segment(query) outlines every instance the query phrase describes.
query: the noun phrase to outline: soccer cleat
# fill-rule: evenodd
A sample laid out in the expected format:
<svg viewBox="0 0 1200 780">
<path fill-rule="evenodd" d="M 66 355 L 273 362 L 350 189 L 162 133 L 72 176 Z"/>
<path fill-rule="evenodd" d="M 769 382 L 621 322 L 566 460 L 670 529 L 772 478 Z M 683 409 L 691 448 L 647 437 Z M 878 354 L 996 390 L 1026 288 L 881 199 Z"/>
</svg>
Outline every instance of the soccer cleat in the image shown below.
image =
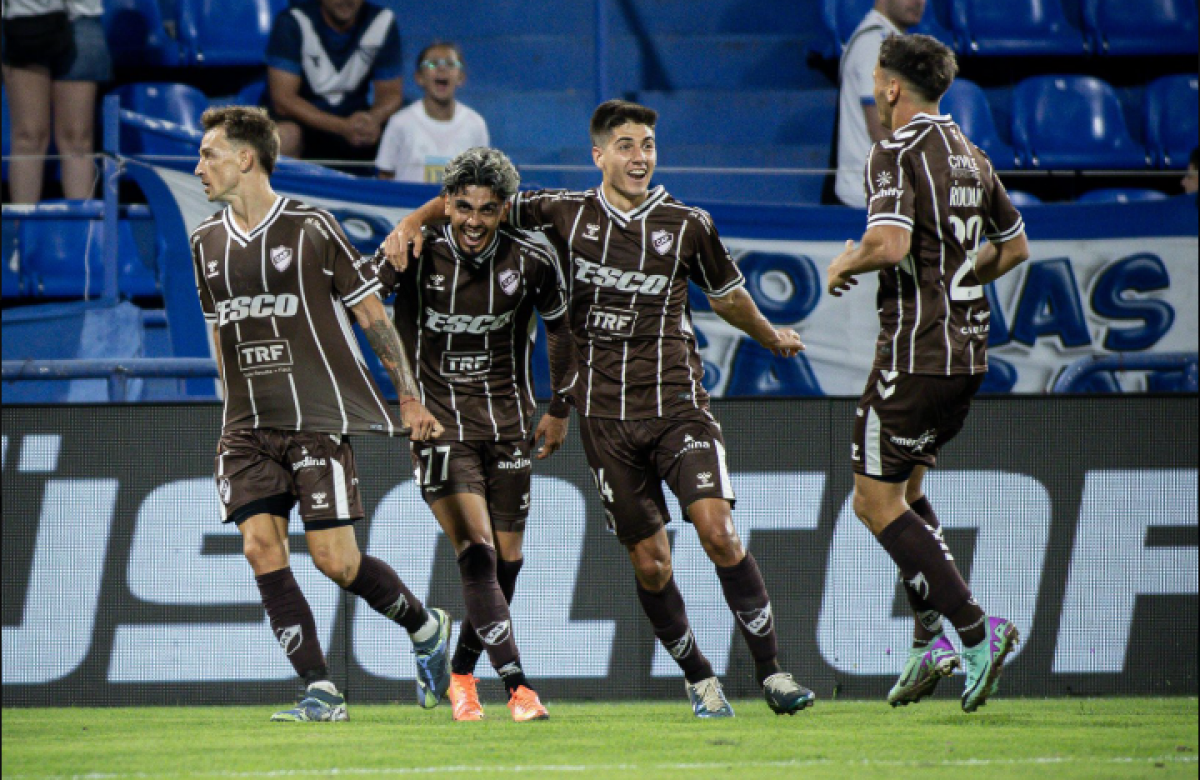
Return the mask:
<svg viewBox="0 0 1200 780">
<path fill-rule="evenodd" d="M 903 670 L 898 680 L 887 696 L 887 702 L 893 707 L 917 703 L 923 698 L 933 693 L 942 678 L 951 676 L 956 668 L 960 667 L 960 661 L 953 646 L 943 633 L 939 633 L 925 648 L 911 648 Z"/>
<path fill-rule="evenodd" d="M 484 715 L 477 692 L 477 678 L 472 674 L 452 674 L 450 686 L 447 692 L 447 696 L 452 706 L 453 721 L 479 721 L 484 719 Z"/>
<path fill-rule="evenodd" d="M 763 688 L 764 696 L 771 710 L 780 715 L 792 715 L 813 705 L 816 698 L 814 693 L 796 682 L 791 674 L 783 672 L 778 672 L 764 679 Z"/>
<path fill-rule="evenodd" d="M 416 668 L 416 684 L 417 702 L 423 708 L 430 709 L 436 707 L 450 686 L 449 652 L 451 625 L 451 619 L 445 611 L 437 608 L 428 608 L 429 613 L 438 621 L 438 629 L 434 636 L 424 642 L 414 644 Z"/>
<path fill-rule="evenodd" d="M 966 687 L 962 696 L 962 709 L 969 714 L 984 705 L 989 697 L 996 691 L 1005 659 L 1019 641 L 1019 634 L 1015 626 L 1009 621 L 1001 618 L 987 617 L 987 633 L 984 641 L 973 647 L 964 648 L 962 657 L 967 677 Z"/>
<path fill-rule="evenodd" d="M 340 695 L 334 685 L 327 681 L 314 682 L 307 687 L 304 696 L 295 708 L 275 713 L 269 719 L 273 722 L 324 722 L 347 721 L 348 717 L 344 697 Z"/>
<path fill-rule="evenodd" d="M 540 701 L 536 693 L 527 687 L 522 685 L 517 688 L 513 693 L 508 704 L 511 715 L 514 722 L 524 722 L 549 719 L 548 711 Z"/>
<path fill-rule="evenodd" d="M 695 684 L 685 683 L 686 688 L 695 716 L 701 718 L 723 718 L 734 717 L 733 709 L 725 697 L 722 686 L 716 677 L 710 677 Z"/>
</svg>

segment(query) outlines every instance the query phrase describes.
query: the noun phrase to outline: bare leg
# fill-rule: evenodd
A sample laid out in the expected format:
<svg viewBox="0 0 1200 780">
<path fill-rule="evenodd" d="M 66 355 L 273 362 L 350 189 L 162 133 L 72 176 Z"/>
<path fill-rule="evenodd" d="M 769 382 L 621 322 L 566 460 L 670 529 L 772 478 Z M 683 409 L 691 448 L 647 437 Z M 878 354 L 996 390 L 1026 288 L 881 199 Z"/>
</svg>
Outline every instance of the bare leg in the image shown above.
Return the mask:
<svg viewBox="0 0 1200 780">
<path fill-rule="evenodd" d="M 14 157 L 27 159 L 13 159 L 10 163 L 9 180 L 12 203 L 36 203 L 41 197 L 45 164 L 45 159 L 28 159 L 46 155 L 50 140 L 52 84 L 48 69 L 37 66 L 17 68 L 5 65 L 3 71 L 9 105 L 12 138 L 11 153 Z"/>
<path fill-rule="evenodd" d="M 85 199 L 93 197 L 97 175 L 96 161 L 91 157 L 94 147 L 94 112 L 97 86 L 94 82 L 82 81 L 54 82 L 53 93 L 54 135 L 59 154 L 63 156 L 61 163 L 62 171 L 62 184 L 65 197 L 72 199 Z"/>
</svg>

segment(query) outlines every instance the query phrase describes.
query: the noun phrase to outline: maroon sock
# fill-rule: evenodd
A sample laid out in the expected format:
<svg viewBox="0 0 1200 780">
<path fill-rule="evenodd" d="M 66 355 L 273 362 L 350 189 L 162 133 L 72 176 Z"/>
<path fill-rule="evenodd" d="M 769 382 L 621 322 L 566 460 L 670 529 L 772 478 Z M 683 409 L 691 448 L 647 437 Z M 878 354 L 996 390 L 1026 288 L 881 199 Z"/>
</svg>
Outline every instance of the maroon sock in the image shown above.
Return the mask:
<svg viewBox="0 0 1200 780">
<path fill-rule="evenodd" d="M 306 683 L 328 678 L 327 666 L 317 635 L 315 622 L 310 606 L 298 585 L 289 566 L 280 570 L 257 576 L 256 580 L 273 632 L 298 675 L 305 679 Z"/>
<path fill-rule="evenodd" d="M 458 643 L 451 664 L 452 673 L 462 675 L 473 674 L 479 658 L 484 651 L 483 646 L 468 616 L 460 628 Z M 512 561 L 498 559 L 497 564 L 496 579 L 507 603 L 511 605 L 515 591 L 516 579 L 523 565 L 523 559 Z"/>
<path fill-rule="evenodd" d="M 730 567 L 716 567 L 725 599 L 729 607 L 737 618 L 738 626 L 754 660 L 759 684 L 772 674 L 780 671 L 777 661 L 778 651 L 774 620 L 768 594 L 760 571 L 753 556 L 747 553 L 739 563 Z"/>
<path fill-rule="evenodd" d="M 915 646 L 926 647 L 935 636 L 943 631 L 942 615 L 936 610 L 915 590 L 902 578 L 905 593 L 915 616 L 913 637 Z M 930 503 L 924 495 L 909 506 L 943 540 L 940 523 Z"/>
<path fill-rule="evenodd" d="M 981 641 L 984 635 L 983 613 L 961 576 L 945 543 L 911 508 L 883 530 L 878 536 L 878 541 L 897 564 L 908 587 L 913 588 L 920 597 L 936 610 L 950 619 L 965 644 L 971 646 Z"/>
<path fill-rule="evenodd" d="M 410 634 L 423 627 L 427 617 L 424 607 L 420 600 L 408 590 L 392 567 L 379 559 L 368 555 L 362 555 L 357 577 L 345 590 L 362 598 L 376 611 L 405 628 Z"/>
<path fill-rule="evenodd" d="M 638 582 L 637 593 L 644 611 L 652 624 L 655 635 L 682 670 L 688 682 L 693 684 L 715 676 L 712 666 L 699 650 L 690 627 L 681 593 L 672 577 L 661 591 L 655 593 L 645 590 Z"/>
<path fill-rule="evenodd" d="M 512 628 L 512 622 L 505 597 L 497 580 L 497 557 L 494 548 L 481 544 L 471 544 L 457 558 L 462 582 L 465 606 L 468 619 L 460 631 L 460 637 L 469 631 L 487 652 L 494 668 L 500 670 L 514 663 L 519 668 L 519 655 Z"/>
</svg>

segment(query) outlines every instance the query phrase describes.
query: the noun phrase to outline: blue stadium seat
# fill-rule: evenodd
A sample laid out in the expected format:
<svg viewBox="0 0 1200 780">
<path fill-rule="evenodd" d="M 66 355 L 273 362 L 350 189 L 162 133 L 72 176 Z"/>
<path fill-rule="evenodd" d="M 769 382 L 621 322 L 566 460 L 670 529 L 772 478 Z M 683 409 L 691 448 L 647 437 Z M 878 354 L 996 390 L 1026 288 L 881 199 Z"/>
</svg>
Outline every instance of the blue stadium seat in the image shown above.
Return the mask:
<svg viewBox="0 0 1200 780">
<path fill-rule="evenodd" d="M 199 90 L 186 84 L 164 83 L 136 83 L 120 87 L 116 92 L 120 97 L 122 108 L 153 118 L 165 120 L 196 132 L 202 132 L 200 117 L 209 105 L 207 97 Z M 196 144 L 173 139 L 123 124 L 121 139 L 122 152 L 131 154 L 170 155 L 195 157 L 197 149 Z"/>
<path fill-rule="evenodd" d="M 265 105 L 266 89 L 266 82 L 261 80 L 252 82 L 241 89 L 237 95 L 237 103 L 241 105 L 260 106 Z"/>
<path fill-rule="evenodd" d="M 1084 0 L 1082 9 L 1085 29 L 1098 53 L 1114 55 L 1137 55 L 1196 54 L 1198 50 L 1197 37 L 1197 6 L 1195 0 Z"/>
<path fill-rule="evenodd" d="M 1023 208 L 1029 206 L 1041 205 L 1042 201 L 1037 197 L 1027 192 L 1016 190 L 1009 190 L 1008 192 L 1011 202 L 1018 208 Z"/>
<path fill-rule="evenodd" d="M 636 100 L 659 111 L 658 136 L 668 149 L 677 144 L 722 144 L 755 145 L 788 144 L 830 144 L 833 139 L 833 124 L 837 109 L 837 94 L 832 89 L 818 90 L 746 90 L 738 91 L 682 90 L 674 92 L 640 92 Z"/>
<path fill-rule="evenodd" d="M 1110 188 L 1089 191 L 1078 198 L 1076 202 L 1081 204 L 1122 203 L 1154 201 L 1165 200 L 1168 196 L 1160 191 L 1151 189 Z"/>
<path fill-rule="evenodd" d="M 614 3 L 610 16 L 614 34 L 679 35 L 744 34 L 766 34 L 775 35 L 788 31 L 802 31 L 814 22 L 814 4 L 810 2 L 783 2 L 765 3 L 758 0 L 653 0 L 648 2 Z M 593 3 L 582 3 L 588 7 Z"/>
<path fill-rule="evenodd" d="M 828 33 L 832 39 L 832 46 L 824 49 L 821 53 L 828 57 L 836 58 L 840 56 L 854 31 L 874 5 L 874 0 L 822 0 L 822 17 Z M 909 32 L 930 35 L 951 46 L 955 43 L 953 34 L 940 23 L 934 4 L 930 2 L 920 23 Z M 794 3 L 796 7 L 802 3 Z"/>
<path fill-rule="evenodd" d="M 1166 76 L 1153 82 L 1147 87 L 1145 105 L 1145 130 L 1148 147 L 1158 166 L 1169 169 L 1181 169 L 1187 166 L 1189 155 L 1200 143 L 1200 95 L 1197 75 Z"/>
<path fill-rule="evenodd" d="M 586 148 L 590 145 L 588 138 L 588 127 L 594 106 L 590 93 L 571 91 L 545 91 L 523 92 L 504 90 L 475 91 L 468 90 L 461 95 L 463 102 L 481 114 L 487 122 L 492 144 L 499 148 L 543 148 L 547 149 Z"/>
<path fill-rule="evenodd" d="M 276 14 L 288 7 L 287 0 L 238 0 L 232 3 L 225 0 L 177 0 L 179 38 L 186 64 L 205 66 L 224 66 L 263 65 L 266 46 Z"/>
<path fill-rule="evenodd" d="M 609 81 L 613 94 L 642 90 L 665 91 L 690 89 L 739 90 L 778 90 L 811 88 L 827 84 L 823 76 L 807 65 L 803 39 L 796 34 L 782 35 L 755 35 L 657 36 L 651 41 L 621 35 L 614 39 L 609 59 Z"/>
<path fill-rule="evenodd" d="M 1113 88 L 1099 79 L 1083 76 L 1044 76 L 1025 79 L 1015 88 L 1013 96 L 1013 139 L 1023 166 L 1040 169 L 1135 169 L 1147 167 L 1147 152 L 1131 138 L 1126 125 L 1121 105 Z"/>
<path fill-rule="evenodd" d="M 105 0 L 103 19 L 108 44 L 114 63 L 119 66 L 142 67 L 175 67 L 182 63 L 180 48 L 173 35 L 168 34 L 158 0 Z"/>
<path fill-rule="evenodd" d="M 103 249 L 104 245 L 104 226 L 102 221 L 77 213 L 73 216 L 65 213 L 62 219 L 21 219 L 18 230 L 21 261 L 26 294 L 35 297 L 60 298 L 96 298 L 102 295 L 104 283 Z M 154 297 L 159 295 L 156 274 L 143 260 L 129 219 L 118 221 L 118 284 L 120 293 L 126 297 Z M 86 201 L 44 201 L 43 206 L 65 205 L 68 211 L 81 212 Z"/>
<path fill-rule="evenodd" d="M 1081 32 L 1070 25 L 1059 0 L 955 0 L 953 7 L 953 25 L 958 50 L 965 53 L 985 55 L 1083 55 L 1086 50 L 1086 43 Z"/>
<path fill-rule="evenodd" d="M 494 89 L 541 91 L 576 89 L 591 90 L 593 86 L 594 61 L 592 40 L 575 35 L 535 35 L 526 34 L 513 37 L 493 36 L 458 40 L 468 67 L 467 91 Z"/>
<path fill-rule="evenodd" d="M 1011 169 L 1017 162 L 1014 148 L 1002 139 L 996 126 L 986 95 L 978 85 L 966 79 L 959 78 L 953 83 L 941 102 L 941 112 L 950 114 L 969 139 L 986 152 L 998 170 Z"/>
</svg>

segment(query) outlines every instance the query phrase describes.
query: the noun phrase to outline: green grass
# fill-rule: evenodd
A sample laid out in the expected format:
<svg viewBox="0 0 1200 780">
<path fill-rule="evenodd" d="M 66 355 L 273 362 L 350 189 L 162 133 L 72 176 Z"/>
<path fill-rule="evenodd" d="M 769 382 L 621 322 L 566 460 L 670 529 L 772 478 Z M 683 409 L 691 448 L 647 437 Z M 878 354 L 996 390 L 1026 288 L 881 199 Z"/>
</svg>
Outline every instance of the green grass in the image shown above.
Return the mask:
<svg viewBox="0 0 1200 780">
<path fill-rule="evenodd" d="M 965 716 L 954 701 L 935 700 L 895 711 L 877 702 L 818 702 L 817 707 L 793 718 L 773 716 L 761 701 L 735 702 L 738 718 L 725 721 L 697 721 L 684 703 L 550 704 L 552 721 L 514 725 L 501 704 L 486 704 L 489 720 L 472 724 L 453 724 L 446 706 L 427 712 L 412 706 L 350 706 L 352 722 L 339 724 L 268 724 L 273 707 L 216 707 L 3 709 L 3 777 L 8 778 L 88 776 L 98 778 L 221 777 L 264 778 L 336 774 L 352 777 L 527 777 L 780 778 L 1010 778 L 1197 777 L 1197 699 L 1111 699 L 1025 700 L 1000 698 L 975 715 Z"/>
</svg>

